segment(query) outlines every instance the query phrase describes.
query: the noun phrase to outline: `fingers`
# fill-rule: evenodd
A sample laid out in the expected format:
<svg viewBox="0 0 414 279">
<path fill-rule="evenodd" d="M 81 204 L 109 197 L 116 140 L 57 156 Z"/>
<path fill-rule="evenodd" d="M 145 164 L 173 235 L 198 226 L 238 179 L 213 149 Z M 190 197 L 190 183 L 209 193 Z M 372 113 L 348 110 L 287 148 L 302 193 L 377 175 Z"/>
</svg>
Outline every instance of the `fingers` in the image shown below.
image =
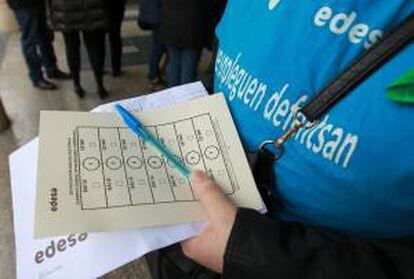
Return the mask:
<svg viewBox="0 0 414 279">
<path fill-rule="evenodd" d="M 223 260 L 227 243 L 236 217 L 237 209 L 227 198 L 221 191 L 214 181 L 203 172 L 199 171 L 195 171 L 191 177 L 193 190 L 206 212 L 207 213 L 208 221 L 202 232 L 197 236 L 181 243 L 184 254 L 188 257 L 202 265 L 221 274 L 223 267 Z"/>
<path fill-rule="evenodd" d="M 191 180 L 193 183 L 193 189 L 196 195 L 199 199 L 208 216 L 209 219 L 212 220 L 219 218 L 227 218 L 227 216 L 232 215 L 236 212 L 236 208 L 227 198 L 222 192 L 220 188 L 216 184 L 207 174 L 201 171 L 194 171 L 191 176 Z"/>
<path fill-rule="evenodd" d="M 198 247 L 198 239 L 196 238 L 191 238 L 181 242 L 181 244 L 182 250 L 185 256 L 192 259 L 194 258 Z"/>
</svg>

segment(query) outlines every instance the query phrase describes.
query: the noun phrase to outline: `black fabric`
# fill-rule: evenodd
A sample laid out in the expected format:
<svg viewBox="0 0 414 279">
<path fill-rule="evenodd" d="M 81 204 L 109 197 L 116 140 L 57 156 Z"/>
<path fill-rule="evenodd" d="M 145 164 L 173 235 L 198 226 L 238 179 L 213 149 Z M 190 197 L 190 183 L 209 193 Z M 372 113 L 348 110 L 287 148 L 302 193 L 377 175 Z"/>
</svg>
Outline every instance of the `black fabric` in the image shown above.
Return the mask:
<svg viewBox="0 0 414 279">
<path fill-rule="evenodd" d="M 14 9 L 21 8 L 33 7 L 37 7 L 40 5 L 44 5 L 44 1 L 46 0 L 6 0 L 6 1 L 10 8 Z"/>
<path fill-rule="evenodd" d="M 151 29 L 153 25 L 158 25 L 160 22 L 161 4 L 161 0 L 140 0 L 139 3 L 139 12 L 138 23 L 141 28 L 145 30 Z"/>
<path fill-rule="evenodd" d="M 199 265 L 193 261 L 185 257 L 183 253 L 180 245 L 176 244 L 169 247 L 152 252 L 145 256 L 149 269 L 153 279 L 217 279 L 221 277 L 220 275 L 209 270 Z"/>
<path fill-rule="evenodd" d="M 227 246 L 224 259 L 225 263 L 222 276 L 224 279 L 263 278 L 293 279 L 297 278 L 322 279 L 368 278 L 383 279 L 409 279 L 414 278 L 414 238 L 370 241 L 339 234 L 328 229 L 308 226 L 299 223 L 279 222 L 267 218 L 252 210 L 246 209 L 239 209 Z"/>
<path fill-rule="evenodd" d="M 108 4 L 109 17 L 110 19 L 109 38 L 111 53 L 111 64 L 113 72 L 118 72 L 121 70 L 122 58 L 122 51 L 123 47 L 121 35 L 121 28 L 124 17 L 126 0 L 110 0 Z"/>
<path fill-rule="evenodd" d="M 198 50 L 209 44 L 212 38 L 213 31 L 212 2 L 211 0 L 162 0 L 162 5 L 161 22 L 163 38 L 165 43 L 166 44 L 176 48 L 190 48 Z"/>
<path fill-rule="evenodd" d="M 330 84 L 325 88 L 314 98 L 308 103 L 304 107 L 301 111 L 306 117 L 308 121 L 312 122 L 321 118 L 333 105 L 353 91 L 353 89 L 359 85 L 391 58 L 408 44 L 414 40 L 414 13 L 412 13 L 402 24 L 388 34 L 384 39 L 369 50 Z"/>
<path fill-rule="evenodd" d="M 247 158 L 255 180 L 258 189 L 264 203 L 265 203 L 267 210 L 267 215 L 274 216 L 280 204 L 281 204 L 278 200 L 277 196 L 275 192 L 276 187 L 275 182 L 275 175 L 273 165 L 276 159 L 275 155 L 269 151 L 265 149 L 261 149 L 256 152 L 247 153 Z"/>
<path fill-rule="evenodd" d="M 214 0 L 216 1 L 212 1 L 212 7 L 213 21 L 214 27 L 219 23 L 223 15 L 227 5 L 228 1 L 229 0 Z"/>
<path fill-rule="evenodd" d="M 138 24 L 139 28 L 145 31 L 153 30 L 153 29 L 155 25 L 147 23 L 148 22 L 141 21 L 139 18 L 138 20 Z"/>
<path fill-rule="evenodd" d="M 108 0 L 47 0 L 48 7 L 49 23 L 52 28 L 56 30 L 68 32 L 72 31 L 85 30 L 89 31 L 101 29 L 107 29 L 109 25 L 108 6 Z"/>
<path fill-rule="evenodd" d="M 82 31 L 83 39 L 89 56 L 89 60 L 93 70 L 97 85 L 99 91 L 103 87 L 103 72 L 105 56 L 105 33 L 102 31 Z M 72 77 L 76 86 L 80 86 L 80 72 L 81 66 L 80 47 L 81 43 L 80 38 L 80 33 L 82 32 L 76 31 L 70 32 L 63 32 L 65 44 L 67 60 Z"/>
</svg>

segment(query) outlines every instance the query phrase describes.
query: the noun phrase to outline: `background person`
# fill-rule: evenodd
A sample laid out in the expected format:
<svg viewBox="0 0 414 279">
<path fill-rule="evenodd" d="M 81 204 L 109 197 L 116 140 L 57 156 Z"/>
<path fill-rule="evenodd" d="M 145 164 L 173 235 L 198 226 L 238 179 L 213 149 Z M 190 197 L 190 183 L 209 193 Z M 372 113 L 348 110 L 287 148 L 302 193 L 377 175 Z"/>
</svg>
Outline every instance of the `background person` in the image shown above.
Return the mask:
<svg viewBox="0 0 414 279">
<path fill-rule="evenodd" d="M 42 69 L 42 65 L 45 68 L 46 76 L 50 79 L 69 79 L 70 75 L 59 70 L 57 66 L 57 61 L 52 44 L 53 38 L 53 33 L 47 28 L 46 15 L 46 9 L 44 0 L 7 0 L 7 2 L 14 13 L 18 23 L 21 33 L 21 40 L 22 50 L 29 72 L 29 76 L 34 87 L 44 90 L 53 90 L 57 89 L 56 85 L 45 79 Z"/>
<path fill-rule="evenodd" d="M 163 39 L 167 48 L 169 63 L 167 67 L 167 87 L 171 87 L 192 82 L 197 79 L 197 70 L 201 54 L 204 47 L 210 43 L 212 32 L 212 4 L 210 0 L 200 0 L 196 1 L 190 0 L 162 0 L 162 13 L 161 24 Z"/>
<path fill-rule="evenodd" d="M 82 33 L 82 36 L 89 56 L 89 60 L 92 67 L 96 82 L 97 88 L 97 93 L 100 98 L 105 98 L 108 94 L 104 86 L 103 80 L 103 76 L 105 57 L 105 37 L 109 24 L 109 20 L 107 2 L 99 0 L 48 0 L 49 6 L 49 15 L 52 28 L 63 32 L 65 43 L 67 60 L 74 83 L 74 88 L 75 92 L 79 97 L 83 97 L 85 92 L 81 85 L 80 73 L 81 67 L 81 60 L 80 49 L 81 41 L 80 37 Z"/>
<path fill-rule="evenodd" d="M 109 39 L 111 52 L 111 56 L 112 76 L 117 77 L 121 75 L 122 57 L 123 45 L 121 35 L 121 30 L 125 12 L 125 8 L 126 0 L 108 0 L 108 11 L 110 24 L 109 29 Z"/>
<path fill-rule="evenodd" d="M 214 31 L 222 16 L 224 12 L 225 8 L 227 4 L 227 0 L 211 0 L 212 6 L 212 14 L 211 18 L 212 18 L 210 31 L 211 31 L 210 41 L 206 46 L 208 50 L 212 52 L 212 57 L 208 66 L 203 74 L 202 81 L 204 85 L 209 93 L 214 93 L 214 74 L 216 55 L 217 55 L 218 43 L 217 37 L 215 36 Z"/>
<path fill-rule="evenodd" d="M 139 0 L 139 13 L 138 24 L 142 30 L 151 30 L 152 34 L 151 39 L 150 51 L 148 65 L 148 78 L 150 85 L 151 89 L 154 90 L 156 86 L 163 83 L 162 72 L 160 68 L 160 63 L 163 56 L 166 52 L 166 48 L 164 43 L 162 39 L 161 30 L 160 18 L 161 10 L 161 0 Z"/>
</svg>

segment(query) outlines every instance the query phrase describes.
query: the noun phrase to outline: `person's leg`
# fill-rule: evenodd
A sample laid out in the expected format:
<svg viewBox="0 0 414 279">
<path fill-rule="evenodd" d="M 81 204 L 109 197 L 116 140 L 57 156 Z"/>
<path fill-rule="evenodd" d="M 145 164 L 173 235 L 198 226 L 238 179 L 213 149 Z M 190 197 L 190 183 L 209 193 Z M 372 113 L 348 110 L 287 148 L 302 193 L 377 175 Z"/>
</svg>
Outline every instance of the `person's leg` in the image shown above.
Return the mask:
<svg viewBox="0 0 414 279">
<path fill-rule="evenodd" d="M 53 46 L 54 34 L 47 26 L 46 8 L 42 1 L 35 8 L 38 19 L 38 29 L 37 44 L 43 66 L 48 78 L 53 79 L 60 79 L 64 80 L 72 78 L 69 74 L 63 72 L 58 68 L 57 64 L 57 60 Z"/>
<path fill-rule="evenodd" d="M 121 72 L 122 54 L 123 45 L 122 44 L 121 31 L 122 23 L 124 18 L 125 8 L 125 1 L 120 0 L 118 1 L 113 1 L 114 3 L 111 8 L 110 14 L 111 22 L 111 26 L 109 32 L 109 39 L 111 51 L 111 57 L 112 75 L 115 77 L 119 76 Z"/>
<path fill-rule="evenodd" d="M 64 32 L 63 35 L 65 44 L 67 61 L 74 84 L 75 93 L 80 97 L 84 97 L 84 91 L 81 86 L 80 79 L 80 69 L 81 65 L 80 48 L 80 31 L 73 31 L 71 32 Z"/>
<path fill-rule="evenodd" d="M 180 78 L 181 66 L 181 60 L 182 50 L 174 47 L 168 46 L 167 45 L 167 49 L 169 61 L 167 68 L 167 87 L 172 87 L 176 86 L 180 84 L 181 76 Z"/>
<path fill-rule="evenodd" d="M 149 66 L 148 79 L 151 80 L 159 79 L 161 78 L 160 71 L 160 63 L 162 56 L 165 52 L 165 47 L 162 41 L 161 28 L 159 25 L 155 25 L 152 30 L 152 39 L 150 49 Z"/>
<path fill-rule="evenodd" d="M 145 257 L 152 279 L 187 279 L 191 278 L 196 279 L 217 279 L 221 278 L 221 275 L 213 272 L 189 259 L 183 254 L 181 246 L 177 244 L 148 253 Z"/>
<path fill-rule="evenodd" d="M 181 59 L 181 65 L 180 84 L 184 84 L 196 81 L 197 77 L 197 72 L 200 58 L 201 54 L 201 50 L 187 49 L 183 49 Z"/>
<path fill-rule="evenodd" d="M 109 33 L 109 38 L 111 53 L 111 57 L 112 75 L 115 77 L 119 76 L 121 72 L 122 46 L 121 32 L 121 28 L 120 24 L 119 26 L 115 24 L 111 28 L 110 32 Z"/>
<path fill-rule="evenodd" d="M 38 82 L 43 79 L 43 76 L 41 68 L 41 62 L 39 57 L 37 53 L 37 32 L 36 23 L 38 20 L 32 10 L 28 8 L 20 8 L 14 10 L 14 13 L 20 28 L 21 34 L 21 44 L 23 55 L 25 59 L 29 72 L 29 76 L 31 80 L 34 84 Z"/>
<path fill-rule="evenodd" d="M 57 61 L 53 47 L 52 43 L 53 39 L 53 32 L 50 31 L 47 26 L 46 11 L 44 5 L 39 4 L 39 5 L 33 8 L 38 19 L 37 21 L 38 29 L 37 39 L 37 43 L 41 57 L 42 63 L 46 71 L 46 73 L 50 73 L 57 69 Z"/>
<path fill-rule="evenodd" d="M 96 81 L 97 87 L 97 93 L 101 98 L 105 98 L 108 94 L 104 86 L 103 81 L 103 74 L 105 58 L 105 31 L 101 30 L 96 30 L 94 31 L 83 31 L 83 36 L 86 47 L 89 57 L 90 63 L 92 67 Z"/>
</svg>

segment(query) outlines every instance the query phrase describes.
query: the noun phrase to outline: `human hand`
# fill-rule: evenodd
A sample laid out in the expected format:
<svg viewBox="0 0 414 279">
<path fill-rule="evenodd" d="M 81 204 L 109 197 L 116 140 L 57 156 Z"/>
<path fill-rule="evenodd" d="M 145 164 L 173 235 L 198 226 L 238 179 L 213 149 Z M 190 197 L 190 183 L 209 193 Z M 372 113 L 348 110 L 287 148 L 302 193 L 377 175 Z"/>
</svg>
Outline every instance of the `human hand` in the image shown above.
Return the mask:
<svg viewBox="0 0 414 279">
<path fill-rule="evenodd" d="M 225 249 L 236 217 L 237 209 L 227 198 L 221 191 L 214 181 L 203 172 L 199 171 L 192 172 L 191 180 L 193 184 L 193 189 L 196 195 L 199 199 L 207 215 L 207 222 L 206 226 L 199 235 L 181 243 L 184 254 L 189 258 L 206 267 L 216 272 L 221 273 L 223 268 Z"/>
</svg>

